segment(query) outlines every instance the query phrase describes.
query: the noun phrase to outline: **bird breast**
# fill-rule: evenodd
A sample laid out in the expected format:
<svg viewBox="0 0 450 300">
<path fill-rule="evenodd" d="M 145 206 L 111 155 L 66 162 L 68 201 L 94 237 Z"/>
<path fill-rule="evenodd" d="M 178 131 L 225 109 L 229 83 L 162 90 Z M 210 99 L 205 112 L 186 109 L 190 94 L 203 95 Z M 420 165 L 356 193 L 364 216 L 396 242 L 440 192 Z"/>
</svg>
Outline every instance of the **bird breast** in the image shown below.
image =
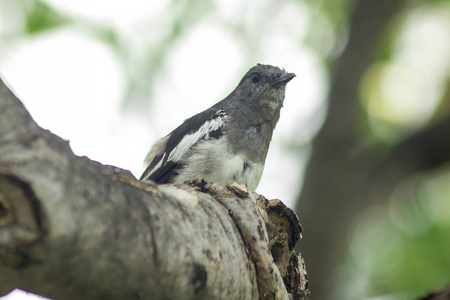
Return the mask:
<svg viewBox="0 0 450 300">
<path fill-rule="evenodd" d="M 261 178 L 264 166 L 262 163 L 254 162 L 243 155 L 238 153 L 233 153 L 231 149 L 227 146 L 229 144 L 225 137 L 218 139 L 201 141 L 191 149 L 191 155 L 187 157 L 185 161 L 182 161 L 183 166 L 176 177 L 173 183 L 182 183 L 193 178 L 202 177 L 208 182 L 218 182 L 227 183 L 236 182 L 245 183 L 250 189 L 255 190 L 258 185 Z"/>
</svg>

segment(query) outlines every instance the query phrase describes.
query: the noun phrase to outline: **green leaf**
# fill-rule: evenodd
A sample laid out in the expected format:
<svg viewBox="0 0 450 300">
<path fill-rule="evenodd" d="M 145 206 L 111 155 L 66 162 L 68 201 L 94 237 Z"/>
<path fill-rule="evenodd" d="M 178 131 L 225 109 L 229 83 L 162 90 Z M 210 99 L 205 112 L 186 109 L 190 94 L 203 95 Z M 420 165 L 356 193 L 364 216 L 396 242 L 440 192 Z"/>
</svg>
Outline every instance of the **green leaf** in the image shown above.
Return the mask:
<svg viewBox="0 0 450 300">
<path fill-rule="evenodd" d="M 26 33 L 31 35 L 39 33 L 59 27 L 65 25 L 70 22 L 69 18 L 63 15 L 51 7 L 47 4 L 41 1 L 35 1 L 35 2 L 30 11 L 27 12 L 26 21 Z"/>
</svg>

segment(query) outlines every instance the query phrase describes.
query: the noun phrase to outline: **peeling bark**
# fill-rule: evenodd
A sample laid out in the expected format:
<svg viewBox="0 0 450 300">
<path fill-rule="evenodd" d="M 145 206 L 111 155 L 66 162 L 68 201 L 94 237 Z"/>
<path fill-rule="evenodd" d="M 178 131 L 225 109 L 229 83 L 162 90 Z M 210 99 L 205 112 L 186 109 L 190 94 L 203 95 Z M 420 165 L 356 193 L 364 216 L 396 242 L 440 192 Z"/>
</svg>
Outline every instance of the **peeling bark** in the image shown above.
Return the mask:
<svg viewBox="0 0 450 300">
<path fill-rule="evenodd" d="M 301 237 L 301 229 L 297 216 L 279 200 L 270 201 L 250 190 L 244 185 L 207 183 L 201 180 L 194 180 L 185 185 L 157 185 L 151 182 L 139 182 L 127 171 L 111 166 L 107 166 L 73 154 L 67 142 L 36 125 L 20 102 L 0 80 L 0 295 L 6 294 L 16 288 L 55 299 L 310 299 L 303 258 L 292 250 Z"/>
</svg>

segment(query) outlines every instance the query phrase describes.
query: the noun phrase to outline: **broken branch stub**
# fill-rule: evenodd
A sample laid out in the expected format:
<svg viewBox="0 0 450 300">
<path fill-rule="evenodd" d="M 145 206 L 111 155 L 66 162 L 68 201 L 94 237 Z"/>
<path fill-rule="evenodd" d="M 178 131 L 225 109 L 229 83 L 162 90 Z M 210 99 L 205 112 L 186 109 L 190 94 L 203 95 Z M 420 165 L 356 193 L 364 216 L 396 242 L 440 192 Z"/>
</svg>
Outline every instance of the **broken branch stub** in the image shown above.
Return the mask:
<svg viewBox="0 0 450 300">
<path fill-rule="evenodd" d="M 187 184 L 199 187 L 201 191 L 211 195 L 228 210 L 230 215 L 237 227 L 254 263 L 256 268 L 260 299 L 282 299 L 287 295 L 293 299 L 309 299 L 310 292 L 308 286 L 308 280 L 304 261 L 300 254 L 295 254 L 294 247 L 301 238 L 302 229 L 297 215 L 279 200 L 268 200 L 262 196 L 250 190 L 244 185 L 236 183 L 230 184 L 224 184 L 207 183 L 202 180 L 194 180 Z"/>
</svg>

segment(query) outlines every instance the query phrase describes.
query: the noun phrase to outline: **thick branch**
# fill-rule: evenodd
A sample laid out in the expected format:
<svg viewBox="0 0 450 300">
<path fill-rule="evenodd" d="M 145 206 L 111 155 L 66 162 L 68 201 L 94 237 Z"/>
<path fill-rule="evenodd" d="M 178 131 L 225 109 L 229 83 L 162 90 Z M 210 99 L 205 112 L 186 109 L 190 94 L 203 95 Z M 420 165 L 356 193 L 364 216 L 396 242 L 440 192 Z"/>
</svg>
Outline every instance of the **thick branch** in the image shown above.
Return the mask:
<svg viewBox="0 0 450 300">
<path fill-rule="evenodd" d="M 289 293 L 299 299 L 307 299 L 308 294 L 303 260 L 292 250 L 301 233 L 297 217 L 278 201 L 269 201 L 237 184 L 220 185 L 194 181 L 189 185 L 172 186 L 138 182 L 129 172 L 110 166 L 104 166 L 87 158 L 74 156 L 67 142 L 38 127 L 30 117 L 20 102 L 0 80 L 0 293 L 4 294 L 18 288 L 55 299 L 287 299 Z"/>
<path fill-rule="evenodd" d="M 447 137 L 450 131 L 450 116 L 433 125 L 415 133 L 396 146 L 373 170 L 371 184 L 376 189 L 371 189 L 371 199 L 380 196 L 380 191 L 388 191 L 403 179 L 409 175 L 423 171 L 431 170 L 450 161 L 450 141 Z"/>
</svg>

